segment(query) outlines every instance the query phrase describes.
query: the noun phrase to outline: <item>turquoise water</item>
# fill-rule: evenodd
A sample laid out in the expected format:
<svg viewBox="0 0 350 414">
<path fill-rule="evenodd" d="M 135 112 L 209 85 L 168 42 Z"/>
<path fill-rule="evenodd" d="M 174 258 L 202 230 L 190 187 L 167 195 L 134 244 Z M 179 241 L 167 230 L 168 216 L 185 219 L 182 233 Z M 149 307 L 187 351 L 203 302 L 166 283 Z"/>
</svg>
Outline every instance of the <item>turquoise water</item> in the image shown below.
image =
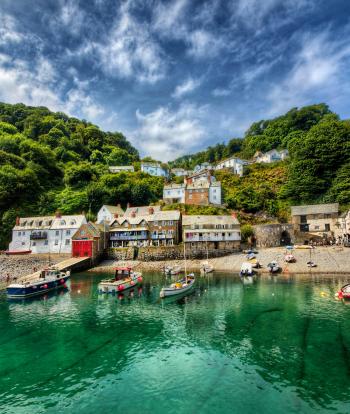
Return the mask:
<svg viewBox="0 0 350 414">
<path fill-rule="evenodd" d="M 73 275 L 68 292 L 22 303 L 9 303 L 4 295 L 0 296 L 0 413 L 7 413 L 218 413 L 350 413 L 350 306 L 334 300 L 334 294 L 347 278 L 341 280 L 317 278 L 298 280 L 280 275 L 271 279 L 267 276 L 252 285 L 243 285 L 238 277 L 223 275 L 213 275 L 201 278 L 193 294 L 178 301 L 164 303 L 158 299 L 160 287 L 165 283 L 165 277 L 157 274 L 145 275 L 144 286 L 129 297 L 99 296 L 96 289 L 98 281 L 105 275 Z"/>
</svg>

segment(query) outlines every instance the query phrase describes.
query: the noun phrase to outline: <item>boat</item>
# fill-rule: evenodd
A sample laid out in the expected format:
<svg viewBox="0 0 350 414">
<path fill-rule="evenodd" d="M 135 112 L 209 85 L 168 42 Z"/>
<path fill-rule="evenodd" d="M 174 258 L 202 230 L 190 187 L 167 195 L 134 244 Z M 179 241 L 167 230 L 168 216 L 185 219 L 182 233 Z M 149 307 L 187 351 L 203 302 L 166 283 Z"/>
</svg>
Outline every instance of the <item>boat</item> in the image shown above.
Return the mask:
<svg viewBox="0 0 350 414">
<path fill-rule="evenodd" d="M 243 262 L 241 266 L 240 275 L 242 277 L 247 276 L 251 276 L 255 274 L 252 264 L 248 262 Z"/>
<path fill-rule="evenodd" d="M 166 266 L 164 269 L 164 273 L 167 275 L 176 275 L 181 273 L 181 266 L 177 265 L 173 266 Z"/>
<path fill-rule="evenodd" d="M 203 261 L 200 265 L 200 272 L 203 273 L 210 273 L 214 271 L 214 267 L 207 261 Z"/>
<path fill-rule="evenodd" d="M 338 294 L 338 298 L 341 299 L 350 299 L 350 284 L 346 284 L 339 290 Z"/>
<path fill-rule="evenodd" d="M 277 262 L 278 261 L 274 261 L 270 262 L 267 266 L 269 270 L 270 273 L 276 273 L 280 271 L 281 269 Z"/>
<path fill-rule="evenodd" d="M 25 250 L 11 251 L 7 250 L 3 252 L 4 254 L 9 255 L 22 255 L 31 254 L 32 252 L 32 250 Z"/>
<path fill-rule="evenodd" d="M 115 270 L 115 277 L 111 279 L 104 279 L 99 283 L 98 288 L 99 293 L 105 294 L 112 293 L 121 293 L 140 284 L 143 280 L 141 272 L 137 272 L 133 271 L 131 267 L 117 267 Z"/>
<path fill-rule="evenodd" d="M 70 276 L 70 271 L 60 271 L 56 266 L 51 266 L 47 268 L 40 271 L 37 279 L 29 280 L 24 280 L 19 282 L 15 282 L 8 285 L 6 289 L 8 298 L 14 299 L 19 298 L 21 299 L 34 296 L 41 295 L 46 293 L 57 289 L 66 288 L 66 282 Z"/>
<path fill-rule="evenodd" d="M 308 261 L 307 264 L 307 266 L 311 268 L 316 267 L 317 267 L 317 264 L 312 261 Z"/>
<path fill-rule="evenodd" d="M 160 292 L 160 298 L 164 299 L 164 298 L 168 297 L 182 294 L 190 292 L 194 286 L 196 281 L 195 276 L 193 273 L 189 274 L 187 274 L 186 262 L 186 258 L 185 241 L 184 244 L 184 253 L 185 273 L 185 277 L 173 283 L 168 287 L 163 287 Z"/>
<path fill-rule="evenodd" d="M 295 263 L 296 261 L 296 260 L 295 256 L 291 253 L 287 253 L 284 257 L 285 262 L 290 263 Z"/>
</svg>

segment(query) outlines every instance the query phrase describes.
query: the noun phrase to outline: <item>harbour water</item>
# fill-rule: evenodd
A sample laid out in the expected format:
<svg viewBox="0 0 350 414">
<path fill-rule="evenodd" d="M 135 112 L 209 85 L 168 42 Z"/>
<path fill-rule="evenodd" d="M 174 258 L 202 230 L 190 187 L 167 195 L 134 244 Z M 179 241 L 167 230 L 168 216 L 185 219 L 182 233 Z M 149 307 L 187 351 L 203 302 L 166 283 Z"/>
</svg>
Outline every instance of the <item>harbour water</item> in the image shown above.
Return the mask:
<svg viewBox="0 0 350 414">
<path fill-rule="evenodd" d="M 272 277 L 264 276 L 253 284 L 243 284 L 238 276 L 216 274 L 201 278 L 193 294 L 179 300 L 159 301 L 159 290 L 166 282 L 165 276 L 158 274 L 145 274 L 143 287 L 123 297 L 97 295 L 97 283 L 106 275 L 78 274 L 72 277 L 68 291 L 25 302 L 9 302 L 4 294 L 0 298 L 0 413 L 32 414 L 45 413 L 222 413 L 350 413 L 350 306 L 333 298 L 343 280 L 313 276 L 312 279 L 283 276 Z"/>
</svg>

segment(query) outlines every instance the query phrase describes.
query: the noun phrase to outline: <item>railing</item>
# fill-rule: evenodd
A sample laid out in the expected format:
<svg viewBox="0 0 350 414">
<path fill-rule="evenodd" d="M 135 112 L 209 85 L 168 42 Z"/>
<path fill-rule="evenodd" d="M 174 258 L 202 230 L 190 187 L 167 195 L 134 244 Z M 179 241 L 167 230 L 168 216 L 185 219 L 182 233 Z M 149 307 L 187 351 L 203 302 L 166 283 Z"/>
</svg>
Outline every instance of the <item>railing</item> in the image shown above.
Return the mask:
<svg viewBox="0 0 350 414">
<path fill-rule="evenodd" d="M 141 234 L 136 235 L 130 234 L 126 235 L 122 234 L 112 234 L 110 235 L 110 239 L 111 241 L 126 240 L 143 240 L 148 238 L 147 235 L 148 234 Z"/>
<path fill-rule="evenodd" d="M 39 232 L 37 233 L 33 233 L 30 235 L 30 239 L 33 240 L 42 240 L 47 239 L 48 235 L 47 232 Z"/>
<path fill-rule="evenodd" d="M 159 239 L 174 238 L 174 235 L 172 234 L 152 234 L 151 237 L 153 239 Z"/>
</svg>

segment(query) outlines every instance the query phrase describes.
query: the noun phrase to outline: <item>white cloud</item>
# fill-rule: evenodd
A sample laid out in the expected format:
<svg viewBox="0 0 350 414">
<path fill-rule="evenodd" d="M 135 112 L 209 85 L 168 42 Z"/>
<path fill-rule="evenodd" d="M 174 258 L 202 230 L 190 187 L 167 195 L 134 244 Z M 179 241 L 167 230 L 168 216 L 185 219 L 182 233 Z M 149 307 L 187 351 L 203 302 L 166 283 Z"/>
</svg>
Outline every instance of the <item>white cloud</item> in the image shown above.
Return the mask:
<svg viewBox="0 0 350 414">
<path fill-rule="evenodd" d="M 172 96 L 173 97 L 177 99 L 182 97 L 192 92 L 199 87 L 201 83 L 201 79 L 194 79 L 190 77 L 182 83 L 177 86 Z"/>
<path fill-rule="evenodd" d="M 146 155 L 150 154 L 157 159 L 166 161 L 187 153 L 201 142 L 205 135 L 205 130 L 202 124 L 203 118 L 207 112 L 207 107 L 204 106 L 200 107 L 190 104 L 182 104 L 176 111 L 172 111 L 169 107 L 160 107 L 154 111 L 147 114 L 143 114 L 139 111 L 136 112 L 136 117 L 140 127 L 131 134 L 131 138 L 134 144 L 141 148 L 142 153 Z"/>
<path fill-rule="evenodd" d="M 216 97 L 218 97 L 229 96 L 232 92 L 230 88 L 216 88 L 212 91 L 212 95 Z"/>
<path fill-rule="evenodd" d="M 17 29 L 15 20 L 10 16 L 5 14 L 1 14 L 0 17 L 0 44 L 8 45 L 10 43 L 18 43 L 22 41 L 23 40 L 23 36 Z"/>
<path fill-rule="evenodd" d="M 301 47 L 300 52 L 296 55 L 293 66 L 284 79 L 274 87 L 268 96 L 268 99 L 271 105 L 270 114 L 272 115 L 280 113 L 294 106 L 298 106 L 306 104 L 310 102 L 310 98 L 314 100 L 316 95 L 320 101 L 328 102 L 337 92 L 349 86 L 348 71 L 350 60 L 350 47 L 345 40 L 330 40 L 329 32 L 325 31 L 317 34 L 312 34 L 306 35 L 301 38 Z"/>
</svg>

